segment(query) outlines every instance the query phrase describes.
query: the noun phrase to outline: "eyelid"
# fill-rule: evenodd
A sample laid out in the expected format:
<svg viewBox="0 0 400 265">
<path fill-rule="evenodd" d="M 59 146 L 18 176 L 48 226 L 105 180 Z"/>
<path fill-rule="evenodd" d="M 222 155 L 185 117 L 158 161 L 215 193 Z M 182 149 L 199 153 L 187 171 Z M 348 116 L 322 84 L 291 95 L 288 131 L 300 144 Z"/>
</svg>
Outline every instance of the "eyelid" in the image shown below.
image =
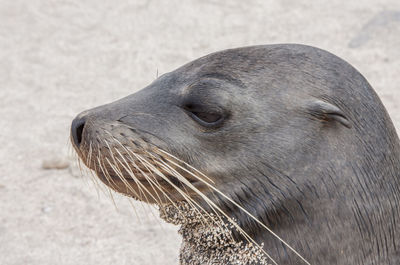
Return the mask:
<svg viewBox="0 0 400 265">
<path fill-rule="evenodd" d="M 224 120 L 224 116 L 222 115 L 220 115 L 219 119 L 213 122 L 207 122 L 198 117 L 194 112 L 186 111 L 191 118 L 201 125 L 205 127 L 214 127 L 220 124 Z"/>
<path fill-rule="evenodd" d="M 218 122 L 222 117 L 222 115 L 213 113 L 201 112 L 192 112 L 193 115 L 197 118 L 206 123 L 210 124 Z"/>
<path fill-rule="evenodd" d="M 215 113 L 222 115 L 223 111 L 222 109 L 217 106 L 214 105 L 208 106 L 203 105 L 194 103 L 187 103 L 189 104 L 185 104 L 183 107 L 186 111 L 195 112 Z"/>
</svg>

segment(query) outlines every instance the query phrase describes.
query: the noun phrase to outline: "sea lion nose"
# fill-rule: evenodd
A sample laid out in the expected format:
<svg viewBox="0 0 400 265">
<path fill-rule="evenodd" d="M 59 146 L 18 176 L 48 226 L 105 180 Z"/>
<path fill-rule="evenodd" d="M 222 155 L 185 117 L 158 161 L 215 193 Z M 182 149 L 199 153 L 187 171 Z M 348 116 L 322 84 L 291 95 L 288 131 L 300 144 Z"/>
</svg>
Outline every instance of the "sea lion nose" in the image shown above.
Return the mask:
<svg viewBox="0 0 400 265">
<path fill-rule="evenodd" d="M 79 147 L 82 141 L 82 136 L 84 128 L 86 122 L 86 118 L 87 117 L 78 115 L 72 122 L 71 129 L 71 134 L 73 141 L 77 148 L 78 147 Z"/>
</svg>

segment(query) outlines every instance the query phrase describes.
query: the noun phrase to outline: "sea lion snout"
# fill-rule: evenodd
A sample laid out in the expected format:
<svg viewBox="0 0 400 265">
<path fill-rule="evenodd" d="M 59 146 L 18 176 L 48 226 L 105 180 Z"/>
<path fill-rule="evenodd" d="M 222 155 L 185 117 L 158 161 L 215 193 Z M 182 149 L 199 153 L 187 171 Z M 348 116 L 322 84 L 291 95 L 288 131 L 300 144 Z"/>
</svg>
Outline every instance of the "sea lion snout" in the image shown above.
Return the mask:
<svg viewBox="0 0 400 265">
<path fill-rule="evenodd" d="M 200 178 L 192 176 L 188 168 L 183 161 L 164 151 L 165 141 L 155 134 L 156 130 L 153 129 L 154 124 L 158 124 L 161 120 L 151 113 L 146 112 L 145 104 L 136 104 L 136 94 L 127 98 L 108 104 L 87 110 L 76 116 L 71 125 L 71 142 L 83 164 L 93 171 L 101 181 L 112 189 L 128 196 L 150 203 L 162 204 L 173 201 L 182 201 L 187 194 L 174 193 L 175 189 L 181 189 L 184 185 L 188 185 L 195 189 L 205 190 Z M 188 194 L 197 195 L 190 191 Z"/>
</svg>

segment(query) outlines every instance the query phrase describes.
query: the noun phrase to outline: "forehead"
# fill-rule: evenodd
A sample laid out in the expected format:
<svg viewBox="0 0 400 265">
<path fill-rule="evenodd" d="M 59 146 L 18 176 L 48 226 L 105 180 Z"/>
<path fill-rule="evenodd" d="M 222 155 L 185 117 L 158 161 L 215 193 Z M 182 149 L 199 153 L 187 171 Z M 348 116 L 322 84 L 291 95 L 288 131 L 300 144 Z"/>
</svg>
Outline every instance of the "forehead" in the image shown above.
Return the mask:
<svg viewBox="0 0 400 265">
<path fill-rule="evenodd" d="M 183 97 L 192 95 L 195 96 L 202 96 L 202 94 L 221 95 L 225 93 L 229 93 L 233 90 L 242 90 L 246 87 L 244 83 L 239 79 L 234 77 L 228 73 L 214 72 L 207 72 L 205 73 L 199 73 L 188 79 L 184 83 L 177 92 Z"/>
<path fill-rule="evenodd" d="M 248 80 L 252 78 L 250 73 L 255 70 L 249 67 L 248 61 L 250 60 L 251 56 L 245 56 L 241 53 L 227 52 L 224 51 L 206 56 L 191 62 L 183 66 L 168 74 L 168 82 L 177 89 L 179 94 L 185 95 L 191 93 L 196 93 L 196 91 L 207 90 L 225 90 L 234 87 L 244 89 L 247 87 Z M 243 63 L 246 59 L 247 63 Z"/>
<path fill-rule="evenodd" d="M 220 94 L 224 92 L 228 93 L 235 88 L 235 95 L 245 96 L 254 96 L 254 94 L 271 97 L 276 97 L 280 94 L 289 92 L 289 90 L 296 93 L 296 88 L 298 81 L 308 81 L 303 79 L 307 77 L 304 73 L 304 65 L 310 62 L 308 52 L 289 46 L 256 46 L 227 50 L 211 54 L 200 58 L 189 63 L 162 77 L 162 83 L 168 94 L 185 96 L 194 93 L 201 93 L 203 92 Z"/>
</svg>

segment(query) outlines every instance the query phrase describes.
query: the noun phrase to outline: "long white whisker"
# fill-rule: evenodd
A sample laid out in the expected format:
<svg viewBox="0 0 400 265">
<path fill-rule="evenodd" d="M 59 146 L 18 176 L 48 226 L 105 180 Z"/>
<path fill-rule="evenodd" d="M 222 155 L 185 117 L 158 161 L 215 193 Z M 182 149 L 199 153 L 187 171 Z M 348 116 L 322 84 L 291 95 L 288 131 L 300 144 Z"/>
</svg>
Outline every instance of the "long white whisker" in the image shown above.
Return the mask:
<svg viewBox="0 0 400 265">
<path fill-rule="evenodd" d="M 109 183 L 109 185 L 108 187 L 107 185 L 107 189 L 109 193 L 109 195 L 113 203 L 113 204 L 117 211 L 118 211 L 118 208 L 115 202 L 114 198 L 112 194 L 111 188 L 109 186 L 114 187 L 113 186 L 110 181 L 112 181 L 112 179 L 108 172 L 105 168 L 105 167 L 102 163 L 99 156 L 97 158 L 99 167 L 108 183 Z"/>
</svg>

